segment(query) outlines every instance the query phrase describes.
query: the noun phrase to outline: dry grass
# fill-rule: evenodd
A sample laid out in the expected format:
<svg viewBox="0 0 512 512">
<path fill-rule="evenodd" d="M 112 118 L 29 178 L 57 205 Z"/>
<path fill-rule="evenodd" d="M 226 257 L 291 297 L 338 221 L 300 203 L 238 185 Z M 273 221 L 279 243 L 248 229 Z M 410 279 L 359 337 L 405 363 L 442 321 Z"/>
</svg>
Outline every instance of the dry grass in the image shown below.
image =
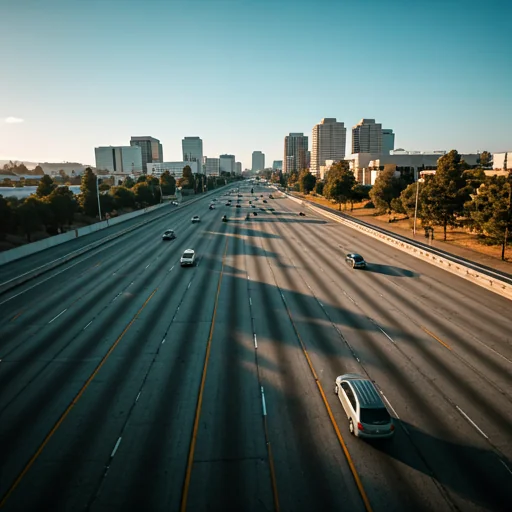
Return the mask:
<svg viewBox="0 0 512 512">
<path fill-rule="evenodd" d="M 490 246 L 480 243 L 479 235 L 471 233 L 463 228 L 454 228 L 448 227 L 447 232 L 447 239 L 445 243 L 443 240 L 443 231 L 441 227 L 435 227 L 435 238 L 436 242 L 440 242 L 470 250 L 475 252 L 501 261 L 501 246 Z M 393 221 L 389 222 L 389 215 L 376 215 L 376 210 L 372 208 L 363 208 L 367 201 L 354 205 L 354 210 L 341 210 L 349 214 L 373 224 L 380 226 L 403 235 L 412 237 L 413 225 L 413 220 L 403 215 L 392 214 Z M 339 206 L 322 197 L 299 194 L 295 193 L 296 196 L 331 208 L 335 210 L 339 210 Z M 420 220 L 418 218 L 417 225 L 417 237 L 423 239 L 424 233 Z M 508 257 L 506 260 L 512 267 L 512 247 L 508 249 Z"/>
</svg>

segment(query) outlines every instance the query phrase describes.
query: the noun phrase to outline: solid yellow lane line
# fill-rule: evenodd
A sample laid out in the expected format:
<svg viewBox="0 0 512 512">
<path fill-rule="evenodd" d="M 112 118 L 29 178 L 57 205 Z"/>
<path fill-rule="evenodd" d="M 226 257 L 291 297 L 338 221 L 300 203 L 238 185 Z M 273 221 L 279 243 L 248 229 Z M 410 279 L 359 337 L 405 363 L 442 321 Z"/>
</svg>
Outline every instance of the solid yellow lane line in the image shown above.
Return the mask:
<svg viewBox="0 0 512 512">
<path fill-rule="evenodd" d="M 446 348 L 451 351 L 452 351 L 452 348 L 429 330 L 422 326 L 421 325 L 421 329 L 430 336 Z"/>
<path fill-rule="evenodd" d="M 68 415 L 72 408 L 76 405 L 78 401 L 109 357 L 124 336 L 130 328 L 159 288 L 156 288 L 147 299 L 107 352 L 69 405 L 46 436 L 41 444 L 10 487 L 0 502 L 0 509 L 4 506 L 7 500 L 26 474 L 30 469 L 52 437 Z"/>
<path fill-rule="evenodd" d="M 220 294 L 221 286 L 229 240 L 227 236 L 222 262 L 222 265 L 214 304 L 214 308 L 212 318 L 206 349 L 205 358 L 196 408 L 192 434 L 187 461 L 187 464 L 181 499 L 180 510 L 182 512 L 186 511 L 193 462 L 197 437 L 199 423 L 203 399 L 205 383 L 211 348 L 211 344 L 214 331 L 218 302 Z"/>
<path fill-rule="evenodd" d="M 357 487 L 367 512 L 372 512 L 372 508 L 370 502 L 363 486 L 362 482 L 345 443 L 335 419 L 319 379 L 304 343 L 297 329 L 287 304 L 283 299 L 286 309 L 294 330 L 316 383 L 337 437 L 340 445 L 341 446 L 347 461 Z"/>
</svg>

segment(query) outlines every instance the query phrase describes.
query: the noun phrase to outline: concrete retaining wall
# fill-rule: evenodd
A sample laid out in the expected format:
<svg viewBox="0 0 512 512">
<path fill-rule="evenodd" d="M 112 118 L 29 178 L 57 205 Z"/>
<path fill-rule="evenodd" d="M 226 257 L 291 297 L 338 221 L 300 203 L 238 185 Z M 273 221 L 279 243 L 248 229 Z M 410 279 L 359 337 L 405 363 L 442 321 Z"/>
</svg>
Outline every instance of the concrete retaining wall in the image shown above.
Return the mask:
<svg viewBox="0 0 512 512">
<path fill-rule="evenodd" d="M 77 230 L 52 237 L 48 239 L 32 243 L 25 246 L 0 253 L 0 265 L 46 249 L 50 247 L 64 243 L 79 236 L 84 236 L 98 230 L 104 229 L 138 216 L 141 216 L 152 211 L 169 206 L 169 203 L 165 203 L 133 212 L 107 221 L 103 221 Z M 15 277 L 3 283 L 0 283 L 0 294 L 8 290 L 26 282 L 87 252 L 146 224 L 156 221 L 169 213 L 165 210 L 162 214 L 137 223 L 125 229 L 110 235 L 107 232 L 104 237 L 100 239 L 30 271 L 24 274 Z M 176 211 L 182 207 L 196 202 L 217 192 L 219 188 L 184 203 L 180 208 L 175 208 L 171 211 Z M 2 255 L 7 255 L 16 252 L 14 257 L 5 257 L 6 262 L 1 259 Z M 20 249 L 26 249 L 26 252 L 18 251 Z M 35 248 L 31 249 L 33 245 Z"/>
<path fill-rule="evenodd" d="M 301 200 L 287 194 L 288 198 L 302 205 L 307 207 L 317 213 L 381 241 L 420 259 L 461 277 L 502 296 L 512 300 L 512 285 L 500 280 L 499 276 L 492 277 L 473 268 L 468 267 L 464 262 L 457 262 L 413 245 L 376 230 L 331 213 L 314 206 L 306 201 Z M 453 255 L 454 260 L 458 259 Z"/>
</svg>

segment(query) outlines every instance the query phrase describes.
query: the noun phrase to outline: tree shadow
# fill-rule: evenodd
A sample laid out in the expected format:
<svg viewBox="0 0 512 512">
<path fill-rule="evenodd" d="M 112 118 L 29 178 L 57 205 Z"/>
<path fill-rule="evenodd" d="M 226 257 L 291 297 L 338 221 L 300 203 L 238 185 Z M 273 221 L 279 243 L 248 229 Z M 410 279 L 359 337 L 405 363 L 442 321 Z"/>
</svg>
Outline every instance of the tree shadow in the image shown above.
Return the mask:
<svg viewBox="0 0 512 512">
<path fill-rule="evenodd" d="M 399 277 L 404 277 L 415 278 L 420 277 L 420 274 L 416 272 L 402 268 L 390 265 L 386 265 L 367 262 L 366 271 L 371 272 L 377 273 L 390 276 Z"/>
<path fill-rule="evenodd" d="M 404 421 L 395 420 L 396 434 L 394 440 L 380 441 L 367 441 L 368 445 L 373 449 L 429 476 L 433 476 L 437 481 L 464 499 L 489 510 L 509 510 L 512 502 L 512 488 L 510 484 L 510 474 L 504 466 L 512 467 L 511 461 L 507 459 L 503 460 L 492 450 L 466 444 L 461 444 L 448 439 L 434 436 Z M 404 449 L 407 434 L 420 451 L 430 467 L 436 467 L 434 476 L 422 460 L 414 451 Z M 451 460 L 451 464 L 446 464 L 447 457 Z"/>
</svg>

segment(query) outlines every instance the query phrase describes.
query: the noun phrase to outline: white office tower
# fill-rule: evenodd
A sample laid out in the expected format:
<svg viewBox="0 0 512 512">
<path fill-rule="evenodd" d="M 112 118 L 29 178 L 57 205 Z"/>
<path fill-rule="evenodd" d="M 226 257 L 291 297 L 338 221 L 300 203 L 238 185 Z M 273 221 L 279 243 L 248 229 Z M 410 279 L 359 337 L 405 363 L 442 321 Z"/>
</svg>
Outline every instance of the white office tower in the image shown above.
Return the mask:
<svg viewBox="0 0 512 512">
<path fill-rule="evenodd" d="M 290 173 L 295 171 L 299 172 L 307 167 L 308 141 L 308 137 L 301 133 L 291 133 L 284 138 L 284 147 L 283 170 L 284 173 Z"/>
<path fill-rule="evenodd" d="M 375 119 L 362 119 L 357 125 L 352 128 L 352 154 L 363 153 L 382 154 L 382 125 L 379 123 L 375 123 Z"/>
<path fill-rule="evenodd" d="M 324 118 L 320 123 L 314 126 L 312 133 L 312 144 L 310 169 L 312 173 L 316 174 L 320 171 L 320 167 L 325 165 L 326 160 L 339 161 L 345 159 L 346 143 L 346 129 L 343 122 L 339 122 L 334 118 Z"/>
<path fill-rule="evenodd" d="M 218 158 L 212 158 L 206 157 L 205 160 L 205 172 L 207 176 L 219 176 L 220 174 L 220 159 Z"/>
<path fill-rule="evenodd" d="M 198 165 L 201 166 L 203 162 L 203 142 L 201 138 L 195 136 L 193 137 L 185 137 L 182 141 L 183 161 L 192 161 L 198 162 Z"/>
<path fill-rule="evenodd" d="M 96 169 L 109 171 L 114 174 L 135 174 L 143 172 L 143 164 L 141 147 L 137 146 L 109 146 L 107 147 L 96 147 L 95 151 Z"/>
</svg>

